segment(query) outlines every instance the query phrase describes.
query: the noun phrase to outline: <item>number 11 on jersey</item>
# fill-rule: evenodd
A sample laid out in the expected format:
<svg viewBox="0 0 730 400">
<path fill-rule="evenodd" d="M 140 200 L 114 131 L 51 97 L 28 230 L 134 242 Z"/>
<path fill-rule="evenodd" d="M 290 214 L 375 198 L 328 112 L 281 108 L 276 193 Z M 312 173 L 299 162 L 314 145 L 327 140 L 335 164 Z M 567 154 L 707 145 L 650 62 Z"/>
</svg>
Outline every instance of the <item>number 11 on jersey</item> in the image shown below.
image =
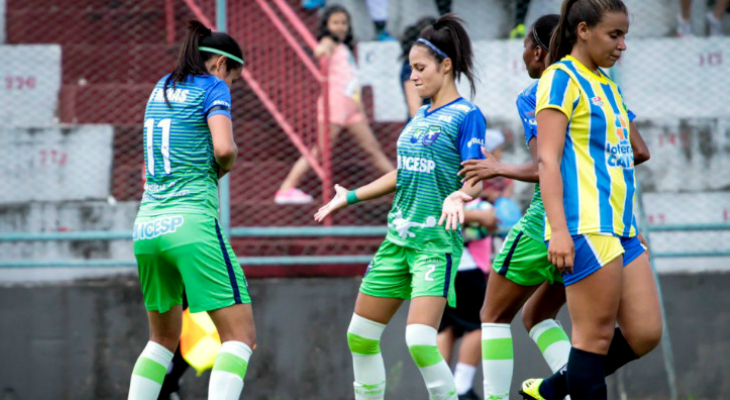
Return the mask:
<svg viewBox="0 0 730 400">
<path fill-rule="evenodd" d="M 157 127 L 162 129 L 161 145 L 160 150 L 163 160 L 163 166 L 165 174 L 171 174 L 170 151 L 170 135 L 172 120 L 168 118 L 160 121 L 157 125 Z M 155 120 L 152 118 L 148 118 L 144 124 L 146 139 L 147 170 L 153 177 L 155 174 L 154 143 L 154 136 Z"/>
</svg>

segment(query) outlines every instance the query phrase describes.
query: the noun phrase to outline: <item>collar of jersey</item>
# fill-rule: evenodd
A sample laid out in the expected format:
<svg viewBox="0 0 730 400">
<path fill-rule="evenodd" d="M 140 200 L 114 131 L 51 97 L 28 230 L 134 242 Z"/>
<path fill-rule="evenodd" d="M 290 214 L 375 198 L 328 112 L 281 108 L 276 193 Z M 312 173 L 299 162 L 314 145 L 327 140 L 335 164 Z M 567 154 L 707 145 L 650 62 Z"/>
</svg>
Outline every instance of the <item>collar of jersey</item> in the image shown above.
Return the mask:
<svg viewBox="0 0 730 400">
<path fill-rule="evenodd" d="M 578 69 L 582 70 L 584 72 L 588 75 L 597 80 L 603 84 L 608 84 L 610 81 L 599 67 L 598 71 L 599 75 L 590 70 L 573 56 L 569 55 L 565 58 L 576 65 Z"/>
<path fill-rule="evenodd" d="M 428 117 L 430 115 L 445 107 L 449 106 L 463 99 L 461 96 L 456 99 L 452 101 L 429 112 L 427 107 L 424 111 L 424 117 Z"/>
</svg>

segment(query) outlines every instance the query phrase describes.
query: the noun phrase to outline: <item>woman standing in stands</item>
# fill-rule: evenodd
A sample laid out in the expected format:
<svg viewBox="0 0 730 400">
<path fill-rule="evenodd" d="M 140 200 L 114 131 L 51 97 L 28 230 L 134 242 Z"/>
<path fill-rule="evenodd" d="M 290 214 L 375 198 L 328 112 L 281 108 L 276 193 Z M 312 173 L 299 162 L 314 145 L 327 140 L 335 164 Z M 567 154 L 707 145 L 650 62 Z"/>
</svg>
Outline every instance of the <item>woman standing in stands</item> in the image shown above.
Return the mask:
<svg viewBox="0 0 730 400">
<path fill-rule="evenodd" d="M 230 87 L 239 79 L 243 65 L 242 52 L 235 40 L 225 33 L 213 32 L 197 21 L 191 21 L 174 71 L 158 82 L 148 100 L 144 123 L 144 144 L 146 172 L 145 190 L 134 227 L 134 250 L 138 265 L 140 280 L 150 326 L 150 339 L 136 362 L 132 375 L 128 399 L 133 400 L 156 400 L 167 369 L 181 335 L 182 314 L 181 307 L 184 287 L 191 312 L 207 311 L 219 332 L 222 345 L 211 374 L 209 389 L 209 400 L 238 400 L 243 387 L 243 381 L 255 338 L 255 329 L 247 284 L 240 266 L 218 223 L 218 180 L 232 170 L 237 154 L 232 128 Z"/>
<path fill-rule="evenodd" d="M 557 373 L 547 380 L 530 380 L 524 383 L 521 391 L 526 399 L 550 399 L 555 398 L 556 387 L 563 384 L 573 400 L 607 399 L 605 376 L 630 361 L 652 350 L 661 339 L 662 325 L 657 288 L 644 250 L 636 235 L 634 212 L 635 175 L 633 154 L 630 142 L 629 116 L 620 91 L 600 68 L 612 68 L 626 48 L 625 37 L 629 29 L 628 11 L 622 0 L 564 0 L 560 20 L 550 44 L 549 59 L 556 61 L 541 77 L 537 92 L 538 159 L 541 192 L 547 217 L 545 229 L 549 261 L 563 273 L 567 302 L 573 324 L 572 345 L 565 374 Z"/>
<path fill-rule="evenodd" d="M 393 206 L 388 216 L 388 234 L 371 263 L 362 282 L 348 332 L 348 343 L 353 356 L 355 399 L 360 400 L 382 400 L 385 392 L 385 369 L 379 343 L 383 330 L 404 300 L 411 299 L 406 331 L 406 341 L 412 356 L 422 375 L 431 400 L 454 400 L 457 396 L 452 373 L 437 349 L 437 329 L 446 303 L 455 306 L 454 276 L 464 246 L 459 225 L 463 223 L 464 203 L 479 194 L 481 185 L 462 184 L 457 174 L 461 161 L 483 157 L 479 149 L 484 143 L 486 122 L 479 108 L 459 95 L 455 82 L 463 75 L 469 79 L 473 91 L 473 54 L 470 40 L 460 19 L 449 13 L 423 30 L 411 50 L 409 57 L 413 71 L 411 77 L 421 97 L 431 99 L 431 104 L 420 108 L 397 140 L 398 169 L 365 186 L 349 192 L 337 185 L 335 198 L 316 213 L 315 218 L 318 222 L 349 204 L 373 199 L 395 192 Z"/>
<path fill-rule="evenodd" d="M 361 102 L 360 87 L 357 78 L 357 69 L 352 51 L 353 47 L 353 40 L 350 13 L 341 5 L 333 5 L 326 8 L 323 15 L 318 34 L 319 44 L 315 50 L 315 57 L 330 57 L 329 70 L 329 129 L 333 142 L 343 129 L 347 129 L 370 158 L 375 167 L 383 174 L 396 169 L 384 153 L 377 139 L 370 128 Z M 312 197 L 296 187 L 309 169 L 308 161 L 303 155 L 296 162 L 276 193 L 275 202 L 279 204 L 302 204 L 312 202 Z M 323 98 L 318 99 L 318 125 L 320 130 L 324 130 L 326 121 L 324 114 Z M 312 151 L 316 154 L 320 151 L 316 148 Z"/>
</svg>

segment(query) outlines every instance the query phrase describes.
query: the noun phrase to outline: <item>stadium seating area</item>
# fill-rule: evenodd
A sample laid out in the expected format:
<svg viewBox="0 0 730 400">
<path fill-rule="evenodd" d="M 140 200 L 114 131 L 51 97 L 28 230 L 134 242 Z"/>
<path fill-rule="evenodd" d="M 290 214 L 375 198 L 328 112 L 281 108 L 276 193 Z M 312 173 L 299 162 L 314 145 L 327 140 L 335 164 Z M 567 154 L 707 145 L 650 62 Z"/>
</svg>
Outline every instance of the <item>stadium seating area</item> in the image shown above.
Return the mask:
<svg viewBox="0 0 730 400">
<path fill-rule="evenodd" d="M 213 20 L 215 2 L 210 0 L 102 0 L 54 0 L 50 6 L 46 0 L 7 0 L 5 14 L 5 38 L 8 45 L 57 44 L 61 48 L 60 88 L 58 96 L 57 122 L 64 124 L 108 124 L 114 127 L 113 157 L 110 193 L 116 201 L 138 202 L 142 191 L 142 120 L 147 97 L 156 81 L 173 68 L 186 21 L 203 15 Z M 229 31 L 243 43 L 248 68 L 255 81 L 242 83 L 233 89 L 235 137 L 241 151 L 239 161 L 231 180 L 231 221 L 233 226 L 272 226 L 315 225 L 311 218 L 318 204 L 278 206 L 272 203 L 274 192 L 299 153 L 267 106 L 273 106 L 307 143 L 314 143 L 316 132 L 315 101 L 321 88 L 300 55 L 294 51 L 287 37 L 271 19 L 271 15 L 292 32 L 292 23 L 273 6 L 268 14 L 258 1 L 252 1 L 229 2 L 228 19 Z M 341 251 L 350 254 L 371 254 L 379 240 L 335 240 L 325 238 L 278 242 L 261 239 L 234 240 L 234 246 L 241 255 L 328 254 Z M 350 136 L 342 135 L 333 152 L 337 154 L 334 181 L 347 186 L 357 185 L 377 176 Z M 380 116 L 376 105 L 380 90 L 374 82 L 366 82 L 364 96 L 367 111 L 375 132 L 389 156 L 394 157 L 396 139 L 403 125 L 399 110 L 397 118 Z M 643 0 L 634 18 L 646 22 L 634 33 L 642 38 L 671 35 L 674 12 L 666 8 L 671 0 Z M 378 202 L 361 205 L 338 216 L 337 225 L 381 225 L 389 207 L 389 198 Z M 376 62 L 367 63 L 366 51 L 380 51 L 377 43 L 363 43 L 357 54 L 365 77 L 380 74 Z M 317 29 L 317 14 L 301 10 L 298 0 L 285 0 L 298 19 L 311 33 Z M 321 198 L 319 179 L 311 172 L 302 187 L 316 198 Z M 389 82 L 385 98 L 403 108 L 398 82 Z M 528 20 L 554 6 L 559 0 L 534 1 Z M 468 12 L 477 2 L 455 1 L 454 11 L 475 19 Z M 392 22 L 395 28 L 419 16 L 400 13 Z M 488 102 L 513 109 L 512 93 L 506 93 L 507 102 L 489 97 Z M 505 124 L 503 111 L 484 110 L 498 124 Z M 475 27 L 484 48 L 490 47 L 489 36 Z M 368 24 L 359 13 L 353 13 L 357 30 Z M 503 15 L 505 10 L 495 8 L 495 13 L 479 14 L 489 19 Z M 268 105 L 253 89 L 256 84 L 269 98 Z M 716 46 L 707 41 L 705 54 L 711 58 Z M 395 75 L 398 60 L 393 59 L 389 70 Z M 481 93 L 503 95 L 502 91 L 490 89 Z M 301 44 L 301 36 L 290 39 Z"/>
</svg>

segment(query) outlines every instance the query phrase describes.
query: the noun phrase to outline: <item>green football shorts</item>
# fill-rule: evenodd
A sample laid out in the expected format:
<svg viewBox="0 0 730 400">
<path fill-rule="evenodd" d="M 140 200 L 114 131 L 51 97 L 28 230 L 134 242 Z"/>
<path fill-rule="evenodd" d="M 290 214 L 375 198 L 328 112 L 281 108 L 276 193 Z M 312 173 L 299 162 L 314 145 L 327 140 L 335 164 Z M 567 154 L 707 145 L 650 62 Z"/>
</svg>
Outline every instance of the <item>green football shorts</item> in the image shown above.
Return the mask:
<svg viewBox="0 0 730 400">
<path fill-rule="evenodd" d="M 211 311 L 233 305 L 251 302 L 243 271 L 227 240 L 223 235 L 217 219 L 210 216 L 190 214 L 171 214 L 152 217 L 136 217 L 133 234 L 134 248 L 146 310 L 164 313 L 174 306 L 182 303 L 182 294 L 184 288 L 191 312 Z"/>
<path fill-rule="evenodd" d="M 454 288 L 454 283 L 461 254 L 437 253 L 428 253 L 394 244 L 386 238 L 375 255 L 367 270 L 360 287 L 360 293 L 376 297 L 393 298 L 408 300 L 413 298 L 430 296 L 439 297 L 445 297 L 448 301 L 449 306 L 456 307 L 456 294 Z"/>
<path fill-rule="evenodd" d="M 551 284 L 556 283 L 563 283 L 562 275 L 547 259 L 548 252 L 546 244 L 542 241 L 538 241 L 525 234 L 519 223 L 510 230 L 501 250 L 494 260 L 493 270 L 516 284 L 524 286 L 535 286 L 547 281 Z"/>
</svg>

